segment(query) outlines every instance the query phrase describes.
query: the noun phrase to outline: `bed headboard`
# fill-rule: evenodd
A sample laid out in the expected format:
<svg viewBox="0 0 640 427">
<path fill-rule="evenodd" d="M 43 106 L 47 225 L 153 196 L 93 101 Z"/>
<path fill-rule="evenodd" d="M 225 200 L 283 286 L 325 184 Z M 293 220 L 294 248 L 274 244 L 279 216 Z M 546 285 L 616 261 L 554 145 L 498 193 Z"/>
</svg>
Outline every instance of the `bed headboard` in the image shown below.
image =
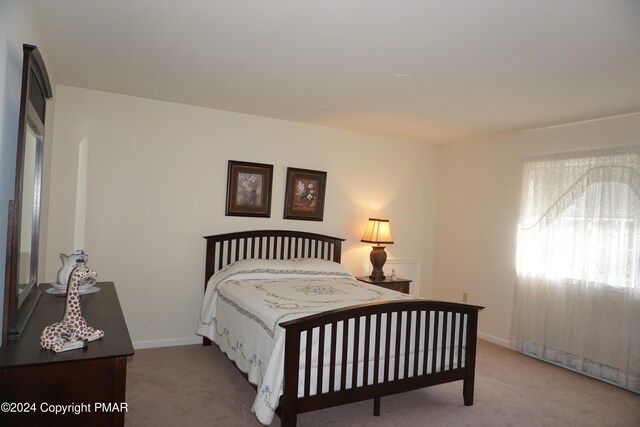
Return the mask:
<svg viewBox="0 0 640 427">
<path fill-rule="evenodd" d="M 262 259 L 279 259 L 312 258 L 329 260 L 339 263 L 341 262 L 341 245 L 344 239 L 314 233 L 286 230 L 256 230 L 208 236 L 203 237 L 207 240 L 206 253 L 205 286 L 211 276 L 217 271 L 238 260 L 255 258 Z"/>
</svg>

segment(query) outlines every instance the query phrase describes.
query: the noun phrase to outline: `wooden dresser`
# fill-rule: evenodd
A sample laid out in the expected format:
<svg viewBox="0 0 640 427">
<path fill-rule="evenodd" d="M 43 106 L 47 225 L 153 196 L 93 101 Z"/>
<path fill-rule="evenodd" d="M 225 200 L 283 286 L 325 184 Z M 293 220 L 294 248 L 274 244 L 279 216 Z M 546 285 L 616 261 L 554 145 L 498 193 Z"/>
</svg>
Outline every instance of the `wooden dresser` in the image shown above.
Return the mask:
<svg viewBox="0 0 640 427">
<path fill-rule="evenodd" d="M 64 312 L 65 297 L 52 295 L 45 292 L 50 285 L 40 285 L 41 297 L 20 339 L 6 341 L 0 348 L 0 403 L 4 403 L 0 416 L 0 426 L 123 426 L 127 407 L 125 397 L 127 358 L 135 354 L 118 299 L 114 284 L 110 282 L 100 282 L 95 285 L 100 288 L 99 292 L 81 296 L 81 311 L 88 325 L 106 331 L 103 339 L 89 343 L 88 348 L 60 353 L 42 349 L 39 342 L 40 334 L 45 327 L 60 320 Z M 56 410 L 67 410 L 67 415 L 54 414 Z"/>
</svg>

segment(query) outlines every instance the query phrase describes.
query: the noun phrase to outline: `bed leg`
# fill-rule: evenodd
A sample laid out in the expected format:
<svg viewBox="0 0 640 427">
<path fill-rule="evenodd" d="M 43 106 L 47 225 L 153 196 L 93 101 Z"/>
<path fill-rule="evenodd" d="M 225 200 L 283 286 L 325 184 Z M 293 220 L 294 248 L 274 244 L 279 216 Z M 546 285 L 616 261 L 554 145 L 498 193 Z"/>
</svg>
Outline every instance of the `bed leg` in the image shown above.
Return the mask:
<svg viewBox="0 0 640 427">
<path fill-rule="evenodd" d="M 290 411 L 285 411 L 283 408 L 281 416 L 281 427 L 296 427 L 297 423 L 297 414 L 293 413 Z"/>
<path fill-rule="evenodd" d="M 474 380 L 475 379 L 471 378 L 463 381 L 463 393 L 464 405 L 467 406 L 471 406 L 473 405 L 474 397 Z"/>
<path fill-rule="evenodd" d="M 374 416 L 380 416 L 380 409 L 381 401 L 381 397 L 374 397 L 373 401 L 374 403 L 374 408 L 373 412 Z"/>
<path fill-rule="evenodd" d="M 211 340 L 205 337 L 203 337 L 203 346 L 211 346 L 212 342 Z"/>
</svg>

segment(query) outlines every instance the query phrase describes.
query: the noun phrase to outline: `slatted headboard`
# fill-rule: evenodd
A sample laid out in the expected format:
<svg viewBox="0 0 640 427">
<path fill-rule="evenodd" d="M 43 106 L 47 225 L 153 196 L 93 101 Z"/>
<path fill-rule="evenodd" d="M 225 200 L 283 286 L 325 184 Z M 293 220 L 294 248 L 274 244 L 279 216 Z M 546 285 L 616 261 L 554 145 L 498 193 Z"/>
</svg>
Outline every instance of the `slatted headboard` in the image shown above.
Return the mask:
<svg viewBox="0 0 640 427">
<path fill-rule="evenodd" d="M 210 277 L 219 270 L 236 261 L 244 259 L 277 259 L 312 258 L 329 260 L 339 263 L 341 262 L 341 246 L 344 239 L 313 233 L 285 230 L 257 230 L 253 231 L 237 232 L 203 237 L 207 240 L 206 252 L 205 287 Z"/>
</svg>

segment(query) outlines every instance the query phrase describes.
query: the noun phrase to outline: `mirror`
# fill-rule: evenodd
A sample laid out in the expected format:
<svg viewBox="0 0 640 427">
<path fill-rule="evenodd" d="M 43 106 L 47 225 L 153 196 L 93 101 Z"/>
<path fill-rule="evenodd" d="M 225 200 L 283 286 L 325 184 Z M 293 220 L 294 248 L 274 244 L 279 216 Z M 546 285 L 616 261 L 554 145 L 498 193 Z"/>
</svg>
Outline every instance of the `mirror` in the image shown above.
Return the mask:
<svg viewBox="0 0 640 427">
<path fill-rule="evenodd" d="M 22 195 L 20 210 L 21 214 L 20 221 L 20 239 L 18 253 L 18 308 L 22 306 L 32 287 L 37 285 L 37 256 L 34 251 L 38 242 L 39 210 L 40 183 L 37 167 L 40 163 L 42 151 L 41 136 L 36 135 L 37 130 L 28 124 L 24 142 L 24 157 L 22 179 Z M 36 260 L 35 266 L 31 266 L 34 259 Z"/>
<path fill-rule="evenodd" d="M 52 94 L 47 72 L 40 54 L 35 46 L 25 44 L 23 48 L 24 56 L 23 63 L 22 84 L 18 132 L 16 172 L 14 200 L 10 202 L 7 241 L 7 259 L 5 279 L 5 305 L 3 313 L 3 341 L 7 338 L 18 337 L 24 328 L 39 297 L 37 288 L 40 205 L 40 201 L 46 101 Z"/>
</svg>

